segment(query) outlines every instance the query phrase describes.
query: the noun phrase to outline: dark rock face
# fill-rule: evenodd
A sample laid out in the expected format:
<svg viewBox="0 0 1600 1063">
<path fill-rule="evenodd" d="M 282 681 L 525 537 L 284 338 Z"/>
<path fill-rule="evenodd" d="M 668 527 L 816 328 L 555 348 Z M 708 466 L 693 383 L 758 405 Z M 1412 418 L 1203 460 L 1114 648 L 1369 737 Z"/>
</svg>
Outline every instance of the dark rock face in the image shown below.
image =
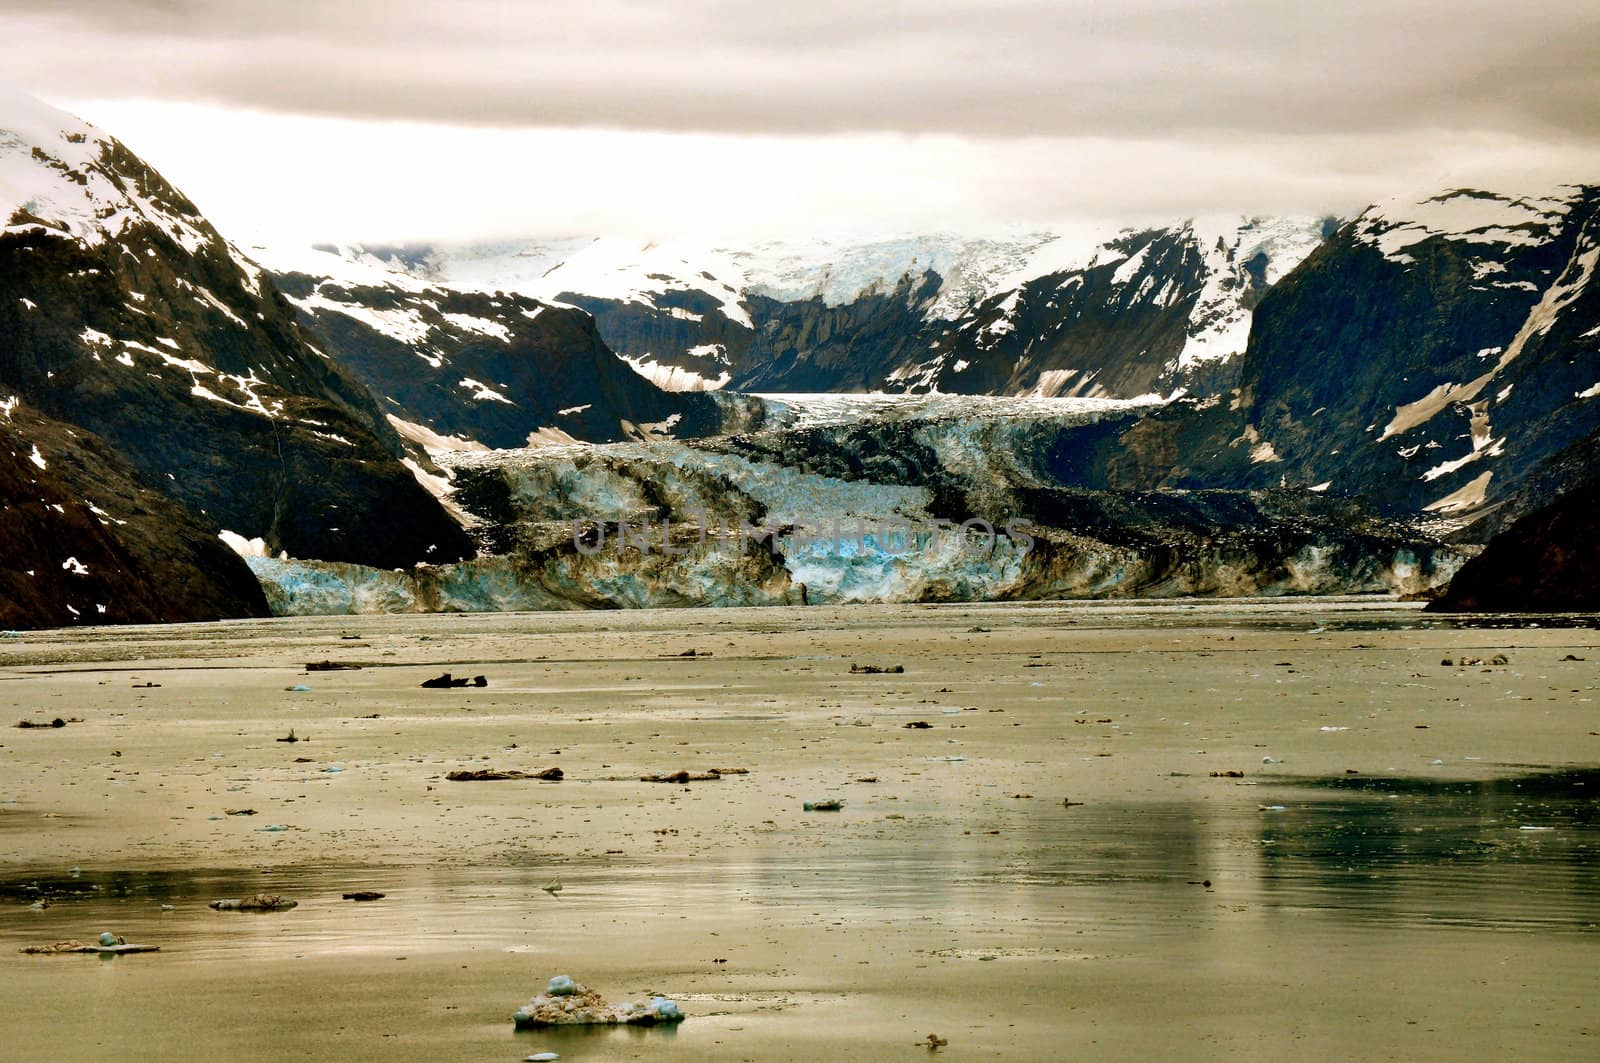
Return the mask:
<svg viewBox="0 0 1600 1063">
<path fill-rule="evenodd" d="M 930 329 L 922 307 L 940 291 L 941 279 L 936 273 L 902 277 L 890 291 L 867 291 L 851 302 L 832 307 L 819 297 L 798 301 L 783 301 L 756 294 L 746 301 L 757 328 L 731 386 L 757 392 L 871 391 L 884 389 L 899 367 L 915 362 L 924 354 Z"/>
<path fill-rule="evenodd" d="M 241 558 L 219 540 L 214 529 L 196 521 L 166 496 L 140 485 L 134 472 L 102 439 L 12 403 L 0 415 L 0 590 L 0 628 L 27 628 L 93 624 L 194 621 L 267 614 L 267 603 L 258 583 Z"/>
<path fill-rule="evenodd" d="M 706 291 L 670 290 L 655 294 L 651 303 L 610 299 L 579 292 L 561 292 L 558 299 L 591 313 L 607 346 L 632 363 L 658 384 L 679 391 L 732 387 L 733 367 L 758 364 L 763 357 L 751 353 L 758 334 L 744 322 L 728 318 L 721 301 Z"/>
<path fill-rule="evenodd" d="M 1016 291 L 993 297 L 947 328 L 935 344 L 945 355 L 927 383 L 940 391 L 965 394 L 1019 394 L 1039 390 L 1058 395 L 1096 394 L 1123 397 L 1174 390 L 1180 377 L 1177 364 L 1187 342 L 1189 325 L 1207 278 L 1203 253 L 1187 231 L 1143 231 L 1114 242 L 1113 248 L 1128 257 L 1036 279 Z M 1239 289 L 1239 304 L 1249 308 L 1257 294 L 1248 274 L 1223 276 L 1230 290 Z"/>
<path fill-rule="evenodd" d="M 137 481 L 168 496 L 199 525 L 264 539 L 272 551 L 391 567 L 469 556 L 472 542 L 400 462 L 402 444 L 361 385 L 310 343 L 271 281 L 220 237 L 189 201 L 118 143 L 61 113 L 8 97 L 0 121 L 0 148 L 14 165 L 26 158 L 36 193 L 11 210 L 0 246 L 0 397 L 14 396 L 50 420 L 96 434 L 125 463 Z"/>
<path fill-rule="evenodd" d="M 1600 477 L 1588 481 L 1515 522 L 1490 541 L 1482 554 L 1469 561 L 1453 579 L 1444 595 L 1428 604 L 1428 611 L 1563 612 L 1600 612 Z"/>
<path fill-rule="evenodd" d="M 1501 241 L 1482 242 L 1432 234 L 1389 254 L 1381 247 L 1388 223 L 1371 218 L 1353 223 L 1258 307 L 1255 333 L 1242 372 L 1242 413 L 1281 458 L 1272 471 L 1300 484 L 1328 481 L 1394 509 L 1479 517 L 1507 482 L 1514 483 L 1543 460 L 1600 427 L 1600 404 L 1577 396 L 1600 380 L 1586 334 L 1600 324 L 1600 287 L 1591 283 L 1600 246 L 1600 195 L 1583 189 L 1561 207 L 1506 212 L 1524 220 Z M 1471 193 L 1454 193 L 1445 202 L 1467 199 L 1466 209 L 1503 204 Z"/>
<path fill-rule="evenodd" d="M 668 393 L 639 376 L 604 345 L 587 313 L 513 294 L 465 292 L 424 285 L 377 286 L 284 272 L 274 278 L 299 310 L 301 322 L 314 332 L 332 358 L 373 391 L 385 413 L 438 434 L 494 448 L 521 448 L 533 437 L 606 442 L 657 434 L 704 436 L 722 427 L 724 403 L 709 395 Z"/>
</svg>

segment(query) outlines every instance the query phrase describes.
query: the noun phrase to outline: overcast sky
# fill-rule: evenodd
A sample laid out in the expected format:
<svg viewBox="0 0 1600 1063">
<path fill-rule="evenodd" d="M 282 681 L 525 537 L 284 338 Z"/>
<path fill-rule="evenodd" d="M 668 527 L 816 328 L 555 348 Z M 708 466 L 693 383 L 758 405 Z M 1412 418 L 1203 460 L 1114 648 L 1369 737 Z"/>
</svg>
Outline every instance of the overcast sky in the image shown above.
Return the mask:
<svg viewBox="0 0 1600 1063">
<path fill-rule="evenodd" d="M 1036 225 L 1058 218 L 1152 219 L 1218 211 L 1349 212 L 1390 193 L 1467 183 L 1519 187 L 1557 180 L 1600 182 L 1600 4 L 1592 0 L 1328 0 L 1317 5 L 1290 0 L 787 0 L 462 0 L 449 4 L 388 0 L 0 0 L 8 79 L 107 128 L 181 186 L 226 230 L 242 239 L 478 237 L 599 232 L 659 236 L 699 232 L 772 234 Z"/>
</svg>

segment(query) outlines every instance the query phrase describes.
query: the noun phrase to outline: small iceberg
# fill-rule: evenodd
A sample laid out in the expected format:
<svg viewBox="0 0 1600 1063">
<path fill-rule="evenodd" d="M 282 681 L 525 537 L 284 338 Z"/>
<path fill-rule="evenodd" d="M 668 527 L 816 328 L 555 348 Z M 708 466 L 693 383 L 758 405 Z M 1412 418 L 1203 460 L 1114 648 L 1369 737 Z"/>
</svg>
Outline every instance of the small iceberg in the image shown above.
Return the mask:
<svg viewBox="0 0 1600 1063">
<path fill-rule="evenodd" d="M 677 1024 L 686 1017 L 674 1000 L 654 995 L 646 1005 L 632 1002 L 615 1005 L 609 1004 L 602 995 L 565 975 L 557 975 L 549 980 L 545 993 L 535 997 L 515 1012 L 513 1018 L 516 1029 L 537 1029 L 569 1025 L 624 1025 L 647 1026 Z"/>
</svg>

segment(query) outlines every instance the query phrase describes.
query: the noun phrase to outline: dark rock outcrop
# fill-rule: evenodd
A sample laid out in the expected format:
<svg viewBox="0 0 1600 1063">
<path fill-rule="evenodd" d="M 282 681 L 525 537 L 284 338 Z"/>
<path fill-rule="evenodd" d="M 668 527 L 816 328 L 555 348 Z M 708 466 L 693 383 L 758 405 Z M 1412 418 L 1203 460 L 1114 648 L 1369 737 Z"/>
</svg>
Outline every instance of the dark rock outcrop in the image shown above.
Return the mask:
<svg viewBox="0 0 1600 1063">
<path fill-rule="evenodd" d="M 1468 562 L 1451 582 L 1444 594 L 1428 604 L 1429 611 L 1558 612 L 1600 612 L 1600 478 L 1593 478 L 1515 522 L 1490 541 L 1482 553 Z"/>
</svg>

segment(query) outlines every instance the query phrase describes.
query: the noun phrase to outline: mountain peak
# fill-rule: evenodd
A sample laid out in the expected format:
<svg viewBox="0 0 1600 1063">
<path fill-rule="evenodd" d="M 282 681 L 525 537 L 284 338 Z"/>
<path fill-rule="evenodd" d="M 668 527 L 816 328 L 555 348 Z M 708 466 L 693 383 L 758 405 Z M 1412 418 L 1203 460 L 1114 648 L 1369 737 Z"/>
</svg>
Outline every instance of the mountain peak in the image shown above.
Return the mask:
<svg viewBox="0 0 1600 1063">
<path fill-rule="evenodd" d="M 60 236 L 92 247 L 119 237 L 136 224 L 153 224 L 190 254 L 224 243 L 191 202 L 121 144 L 88 123 L 16 89 L 0 89 L 0 230 L 7 233 L 35 231 Z"/>
<path fill-rule="evenodd" d="M 74 236 L 86 236 L 96 230 L 91 203 L 95 193 L 109 190 L 91 188 L 85 179 L 104 151 L 103 137 L 92 126 L 21 91 L 0 84 L 0 217 L 9 231 L 19 226 L 38 225 L 67 228 Z"/>
</svg>

